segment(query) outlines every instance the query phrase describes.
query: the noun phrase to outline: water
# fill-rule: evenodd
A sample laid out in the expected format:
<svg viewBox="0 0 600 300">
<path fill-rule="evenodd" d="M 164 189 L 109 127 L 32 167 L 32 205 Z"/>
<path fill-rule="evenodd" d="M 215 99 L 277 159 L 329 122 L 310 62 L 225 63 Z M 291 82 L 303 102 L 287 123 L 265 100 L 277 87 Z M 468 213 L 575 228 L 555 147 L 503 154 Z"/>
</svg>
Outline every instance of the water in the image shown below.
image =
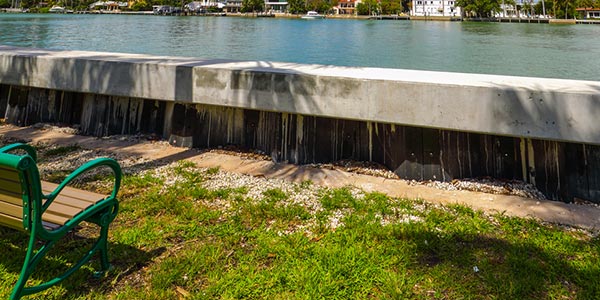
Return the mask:
<svg viewBox="0 0 600 300">
<path fill-rule="evenodd" d="M 70 15 L 0 14 L 0 44 L 54 49 L 87 50 L 195 57 L 309 63 L 329 65 L 378 67 L 560 78 L 591 80 L 600 81 L 600 25 L 568 25 L 444 22 L 360 20 L 304 20 L 268 18 L 129 16 L 121 15 Z"/>
</svg>

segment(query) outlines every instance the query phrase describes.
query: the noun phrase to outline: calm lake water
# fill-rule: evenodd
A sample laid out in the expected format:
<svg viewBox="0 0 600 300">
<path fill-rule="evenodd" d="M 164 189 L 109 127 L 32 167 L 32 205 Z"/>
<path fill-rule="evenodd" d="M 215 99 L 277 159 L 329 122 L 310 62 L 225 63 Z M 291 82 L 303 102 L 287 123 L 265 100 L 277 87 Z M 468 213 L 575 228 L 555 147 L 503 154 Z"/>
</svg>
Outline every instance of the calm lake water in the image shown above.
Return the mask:
<svg viewBox="0 0 600 300">
<path fill-rule="evenodd" d="M 70 15 L 0 14 L 0 44 L 55 49 L 87 50 L 214 58 L 292 62 L 347 66 L 360 66 L 413 69 L 579 79 L 600 81 L 600 25 L 567 25 L 445 22 L 362 20 L 306 20 L 266 18 L 126 16 L 122 15 Z"/>
</svg>

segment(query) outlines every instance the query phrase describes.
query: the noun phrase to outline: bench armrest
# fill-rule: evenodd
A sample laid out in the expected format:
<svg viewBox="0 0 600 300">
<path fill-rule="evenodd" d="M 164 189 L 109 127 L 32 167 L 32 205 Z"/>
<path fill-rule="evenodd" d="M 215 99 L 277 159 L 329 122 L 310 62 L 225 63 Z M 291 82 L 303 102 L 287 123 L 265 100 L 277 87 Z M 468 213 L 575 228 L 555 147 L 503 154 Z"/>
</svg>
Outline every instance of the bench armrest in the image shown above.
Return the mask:
<svg viewBox="0 0 600 300">
<path fill-rule="evenodd" d="M 80 175 L 92 169 L 103 166 L 107 166 L 112 169 L 115 177 L 113 188 L 112 192 L 110 197 L 114 199 L 116 198 L 120 185 L 122 174 L 121 169 L 119 165 L 114 159 L 108 158 L 99 158 L 86 163 L 74 171 L 61 182 L 52 193 L 43 196 L 48 200 L 43 204 L 42 211 L 43 213 L 52 202 L 69 183 Z"/>
<path fill-rule="evenodd" d="M 8 153 L 15 150 L 25 150 L 29 156 L 33 158 L 34 162 L 37 162 L 37 154 L 35 149 L 31 146 L 26 144 L 20 143 L 14 143 L 1 148 L 0 149 L 0 153 Z"/>
</svg>

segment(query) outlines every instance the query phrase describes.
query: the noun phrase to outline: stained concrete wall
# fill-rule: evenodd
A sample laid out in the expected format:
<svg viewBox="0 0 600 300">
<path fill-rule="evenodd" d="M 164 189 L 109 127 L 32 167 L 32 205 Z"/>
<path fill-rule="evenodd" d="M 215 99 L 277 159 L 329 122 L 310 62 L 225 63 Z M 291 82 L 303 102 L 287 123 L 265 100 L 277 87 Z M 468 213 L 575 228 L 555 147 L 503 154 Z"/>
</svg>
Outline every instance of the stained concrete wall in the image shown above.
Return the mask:
<svg viewBox="0 0 600 300">
<path fill-rule="evenodd" d="M 317 116 L 491 134 L 559 141 L 600 144 L 600 133 L 594 122 L 600 112 L 600 82 L 406 70 L 330 66 L 252 61 L 242 62 L 110 53 L 71 51 L 56 51 L 0 46 L 0 84 L 26 86 L 87 93 L 223 106 Z"/>
</svg>

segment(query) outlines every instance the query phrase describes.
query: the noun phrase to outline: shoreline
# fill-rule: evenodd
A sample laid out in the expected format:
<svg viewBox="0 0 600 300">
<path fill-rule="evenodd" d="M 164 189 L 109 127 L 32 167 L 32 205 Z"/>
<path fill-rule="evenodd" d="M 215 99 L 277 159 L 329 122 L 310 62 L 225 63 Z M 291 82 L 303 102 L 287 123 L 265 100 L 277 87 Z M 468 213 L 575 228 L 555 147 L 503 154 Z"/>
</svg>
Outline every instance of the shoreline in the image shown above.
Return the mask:
<svg viewBox="0 0 600 300">
<path fill-rule="evenodd" d="M 545 24 L 573 25 L 578 24 L 583 24 L 600 25 L 600 19 L 558 19 L 536 18 L 503 17 L 495 18 L 464 18 L 460 16 L 411 16 L 406 14 L 390 15 L 365 16 L 353 15 L 343 15 L 326 15 L 325 19 L 356 20 L 388 20 L 411 21 L 431 21 L 454 22 L 475 22 L 498 23 L 522 23 Z M 270 17 L 284 19 L 300 19 L 302 14 L 278 13 L 273 13 L 269 14 L 265 13 L 235 13 L 221 12 L 197 14 L 179 14 L 159 15 L 155 14 L 151 11 L 76 11 L 71 14 L 100 14 L 123 15 L 169 16 L 204 17 L 234 17 L 253 18 Z M 0 9 L 0 14 L 5 13 L 9 14 L 28 13 L 31 12 L 15 9 Z M 37 12 L 33 14 L 47 14 Z"/>
</svg>

